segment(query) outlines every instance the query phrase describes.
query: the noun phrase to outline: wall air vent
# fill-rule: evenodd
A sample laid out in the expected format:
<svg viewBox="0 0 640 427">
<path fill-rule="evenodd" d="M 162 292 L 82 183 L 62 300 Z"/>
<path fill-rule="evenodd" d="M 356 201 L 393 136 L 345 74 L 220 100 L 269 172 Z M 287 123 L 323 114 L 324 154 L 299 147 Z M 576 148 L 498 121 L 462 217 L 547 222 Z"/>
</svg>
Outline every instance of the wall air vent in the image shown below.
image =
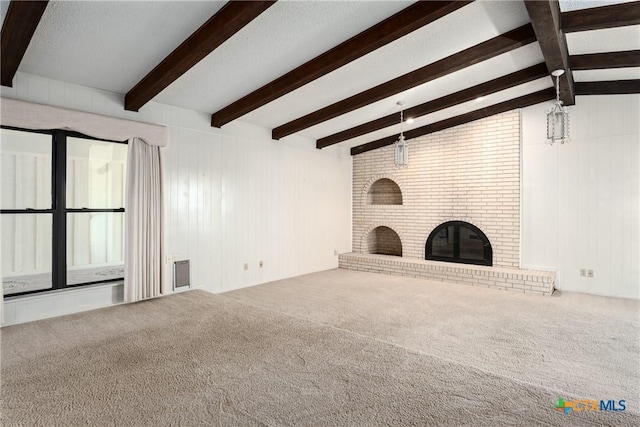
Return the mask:
<svg viewBox="0 0 640 427">
<path fill-rule="evenodd" d="M 173 282 L 174 286 L 174 290 L 179 288 L 186 287 L 190 286 L 190 260 L 183 260 L 179 261 L 174 261 L 174 278 Z"/>
</svg>

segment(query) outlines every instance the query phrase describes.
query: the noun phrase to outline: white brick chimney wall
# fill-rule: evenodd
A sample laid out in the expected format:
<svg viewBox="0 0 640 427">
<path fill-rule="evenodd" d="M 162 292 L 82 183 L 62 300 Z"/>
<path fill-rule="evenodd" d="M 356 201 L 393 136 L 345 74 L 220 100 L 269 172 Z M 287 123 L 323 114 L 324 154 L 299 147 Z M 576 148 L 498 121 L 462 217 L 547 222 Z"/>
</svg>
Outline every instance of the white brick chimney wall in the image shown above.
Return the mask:
<svg viewBox="0 0 640 427">
<path fill-rule="evenodd" d="M 424 259 L 426 240 L 433 229 L 443 222 L 457 220 L 472 223 L 485 233 L 493 247 L 493 266 L 519 267 L 520 179 L 520 116 L 518 111 L 511 111 L 422 137 L 409 140 L 409 167 L 396 169 L 393 159 L 393 145 L 354 156 L 353 161 L 353 252 L 369 253 L 370 249 L 368 234 L 378 226 L 385 226 L 394 230 L 401 239 L 403 257 Z M 392 179 L 402 191 L 402 205 L 371 205 L 368 191 L 372 184 L 380 178 Z"/>
</svg>

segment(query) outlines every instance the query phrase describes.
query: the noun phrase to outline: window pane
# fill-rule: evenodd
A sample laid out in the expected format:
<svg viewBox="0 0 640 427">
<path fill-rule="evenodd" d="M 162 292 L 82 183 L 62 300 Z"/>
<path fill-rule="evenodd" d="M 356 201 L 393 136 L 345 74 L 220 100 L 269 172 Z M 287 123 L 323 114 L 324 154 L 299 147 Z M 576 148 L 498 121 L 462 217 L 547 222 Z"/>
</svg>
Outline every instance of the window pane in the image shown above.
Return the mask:
<svg viewBox="0 0 640 427">
<path fill-rule="evenodd" d="M 460 231 L 460 258 L 479 260 L 484 260 L 484 245 L 481 238 L 470 229 L 460 225 L 459 233 Z"/>
<path fill-rule="evenodd" d="M 124 277 L 124 213 L 86 213 L 67 213 L 67 284 L 71 285 L 116 279 Z"/>
<path fill-rule="evenodd" d="M 52 288 L 52 214 L 1 214 L 0 219 L 1 224 L 3 293 L 7 295 L 36 290 Z"/>
<path fill-rule="evenodd" d="M 52 171 L 52 139 L 51 135 L 5 129 L 0 129 L 0 181 L 2 185 L 0 191 L 0 209 L 50 209 L 52 203 L 51 199 L 52 189 L 51 179 Z"/>
<path fill-rule="evenodd" d="M 454 226 L 448 226 L 440 229 L 432 241 L 432 255 L 437 256 L 441 256 L 454 257 Z"/>
<path fill-rule="evenodd" d="M 67 137 L 67 208 L 124 208 L 125 192 L 125 181 L 127 150 L 127 145 L 81 138 Z"/>
</svg>

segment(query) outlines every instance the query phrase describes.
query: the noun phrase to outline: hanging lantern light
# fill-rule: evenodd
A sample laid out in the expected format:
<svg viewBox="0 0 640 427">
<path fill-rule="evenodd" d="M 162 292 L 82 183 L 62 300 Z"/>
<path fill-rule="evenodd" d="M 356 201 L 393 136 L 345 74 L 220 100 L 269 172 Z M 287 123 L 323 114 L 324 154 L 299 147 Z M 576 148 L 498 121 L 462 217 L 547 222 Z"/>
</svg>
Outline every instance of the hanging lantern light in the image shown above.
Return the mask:
<svg viewBox="0 0 640 427">
<path fill-rule="evenodd" d="M 404 119 L 403 114 L 403 110 L 402 106 L 404 105 L 404 101 L 398 101 L 396 104 L 400 106 L 400 134 L 398 140 L 394 144 L 394 153 L 395 165 L 398 167 L 404 167 L 408 166 L 408 145 L 404 138 L 403 131 L 403 123 Z"/>
<path fill-rule="evenodd" d="M 559 88 L 559 78 L 565 71 L 561 69 L 552 72 L 552 74 L 556 79 L 556 100 L 553 109 L 547 113 L 547 142 L 552 145 L 554 142 L 559 141 L 563 144 L 569 141 L 569 115 L 566 107 L 565 107 L 560 99 Z"/>
</svg>

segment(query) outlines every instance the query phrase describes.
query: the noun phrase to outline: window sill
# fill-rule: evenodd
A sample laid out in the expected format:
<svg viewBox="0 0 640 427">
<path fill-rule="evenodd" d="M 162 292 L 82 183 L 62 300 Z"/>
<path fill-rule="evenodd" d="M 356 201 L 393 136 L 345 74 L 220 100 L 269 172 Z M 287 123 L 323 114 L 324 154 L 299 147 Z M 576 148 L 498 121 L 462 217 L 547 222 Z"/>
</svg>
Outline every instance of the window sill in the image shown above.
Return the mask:
<svg viewBox="0 0 640 427">
<path fill-rule="evenodd" d="M 99 283 L 82 286 L 78 286 L 62 289 L 57 289 L 35 293 L 20 295 L 4 295 L 4 301 L 12 301 L 26 299 L 36 299 L 45 298 L 60 294 L 70 295 L 76 293 L 80 293 L 98 289 L 118 287 L 124 284 L 124 280 L 116 280 L 116 281 L 105 283 Z"/>
</svg>

